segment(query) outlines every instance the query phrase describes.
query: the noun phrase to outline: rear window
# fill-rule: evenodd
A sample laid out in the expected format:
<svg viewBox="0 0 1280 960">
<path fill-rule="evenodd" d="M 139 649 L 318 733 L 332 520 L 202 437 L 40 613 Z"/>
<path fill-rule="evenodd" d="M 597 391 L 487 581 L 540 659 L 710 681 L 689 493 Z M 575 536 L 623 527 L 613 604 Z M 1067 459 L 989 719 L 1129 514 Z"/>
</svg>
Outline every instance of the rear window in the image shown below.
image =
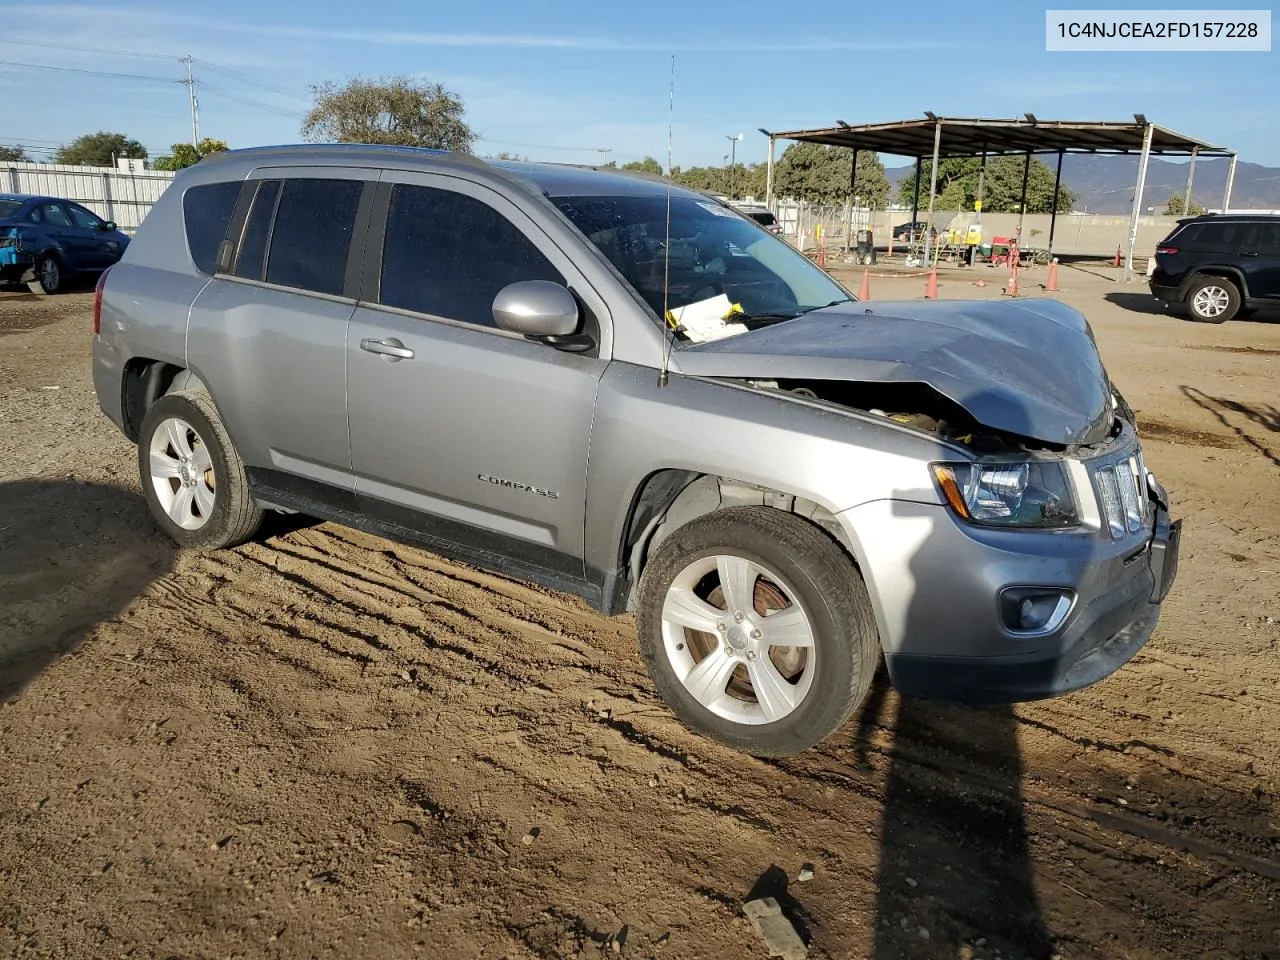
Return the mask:
<svg viewBox="0 0 1280 960">
<path fill-rule="evenodd" d="M 294 179 L 285 182 L 275 218 L 266 273 L 266 282 L 315 292 L 336 295 L 343 293 L 347 265 L 363 183 L 357 180 L 319 179 Z M 450 226 L 457 230 L 457 224 L 451 221 Z"/>
<path fill-rule="evenodd" d="M 189 188 L 183 196 L 183 206 L 187 243 L 193 261 L 200 272 L 211 276 L 216 270 L 218 249 L 225 236 L 229 220 L 242 186 L 239 181 L 199 185 Z"/>
<path fill-rule="evenodd" d="M 16 215 L 22 205 L 22 201 L 8 200 L 0 200 L 0 219 L 6 219 Z"/>
<path fill-rule="evenodd" d="M 1200 223 L 1194 241 L 1195 248 L 1207 251 L 1227 253 L 1233 253 L 1240 249 L 1249 238 L 1252 232 L 1253 224 L 1239 221 L 1214 223 L 1210 222 Z"/>
</svg>

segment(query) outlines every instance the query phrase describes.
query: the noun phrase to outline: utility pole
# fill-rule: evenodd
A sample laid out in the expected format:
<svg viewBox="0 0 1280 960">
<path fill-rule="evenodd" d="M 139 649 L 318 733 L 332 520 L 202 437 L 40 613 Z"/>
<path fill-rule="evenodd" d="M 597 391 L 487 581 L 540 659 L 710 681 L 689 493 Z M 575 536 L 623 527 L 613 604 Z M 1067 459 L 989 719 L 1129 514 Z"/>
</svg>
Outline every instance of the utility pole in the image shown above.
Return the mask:
<svg viewBox="0 0 1280 960">
<path fill-rule="evenodd" d="M 196 94 L 196 81 L 193 75 L 194 58 L 189 55 L 179 59 L 186 66 L 187 78 L 180 82 L 187 86 L 189 91 L 192 123 L 192 145 L 197 149 L 200 139 L 199 129 L 198 100 Z"/>
</svg>

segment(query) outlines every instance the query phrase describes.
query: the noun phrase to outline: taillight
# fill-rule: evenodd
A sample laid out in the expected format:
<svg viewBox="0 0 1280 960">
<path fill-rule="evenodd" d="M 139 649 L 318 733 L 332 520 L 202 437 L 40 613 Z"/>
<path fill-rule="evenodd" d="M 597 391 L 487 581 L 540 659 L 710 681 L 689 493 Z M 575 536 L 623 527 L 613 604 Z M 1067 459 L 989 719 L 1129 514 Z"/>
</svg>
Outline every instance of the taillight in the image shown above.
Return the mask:
<svg viewBox="0 0 1280 960">
<path fill-rule="evenodd" d="M 1161 246 L 1156 248 L 1156 254 L 1175 255 L 1178 253 L 1178 248 L 1170 246 Z"/>
<path fill-rule="evenodd" d="M 97 336 L 100 332 L 101 322 L 101 315 L 103 296 L 106 278 L 109 272 L 109 267 L 99 277 L 95 287 L 93 306 L 93 334 Z"/>
</svg>

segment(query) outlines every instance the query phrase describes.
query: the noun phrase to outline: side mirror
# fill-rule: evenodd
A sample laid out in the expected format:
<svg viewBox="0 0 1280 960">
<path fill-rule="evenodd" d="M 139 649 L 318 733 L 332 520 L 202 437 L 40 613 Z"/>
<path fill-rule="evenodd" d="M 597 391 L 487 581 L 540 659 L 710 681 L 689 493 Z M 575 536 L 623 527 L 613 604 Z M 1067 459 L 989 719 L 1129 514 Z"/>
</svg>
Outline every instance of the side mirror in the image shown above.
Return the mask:
<svg viewBox="0 0 1280 960">
<path fill-rule="evenodd" d="M 118 229 L 117 224 L 113 221 L 105 221 L 101 223 L 101 228 L 102 232 L 114 232 Z"/>
<path fill-rule="evenodd" d="M 590 336 L 575 333 L 581 320 L 578 303 L 566 287 L 550 281 L 532 280 L 513 283 L 502 289 L 493 300 L 492 312 L 496 326 L 569 352 L 583 352 L 595 345 Z"/>
</svg>

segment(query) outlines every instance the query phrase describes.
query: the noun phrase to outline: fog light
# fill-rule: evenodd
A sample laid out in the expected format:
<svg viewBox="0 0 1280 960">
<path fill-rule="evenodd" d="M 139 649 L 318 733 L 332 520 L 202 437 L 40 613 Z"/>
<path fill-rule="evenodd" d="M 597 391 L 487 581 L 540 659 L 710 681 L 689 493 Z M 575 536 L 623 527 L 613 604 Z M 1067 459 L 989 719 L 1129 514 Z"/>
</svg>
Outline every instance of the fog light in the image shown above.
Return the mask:
<svg viewBox="0 0 1280 960">
<path fill-rule="evenodd" d="M 1007 588 L 1000 594 L 1000 613 L 1003 624 L 1008 631 L 1017 634 L 1041 634 L 1051 632 L 1060 626 L 1071 608 L 1074 596 L 1070 590 L 1048 587 L 1021 586 Z"/>
</svg>

